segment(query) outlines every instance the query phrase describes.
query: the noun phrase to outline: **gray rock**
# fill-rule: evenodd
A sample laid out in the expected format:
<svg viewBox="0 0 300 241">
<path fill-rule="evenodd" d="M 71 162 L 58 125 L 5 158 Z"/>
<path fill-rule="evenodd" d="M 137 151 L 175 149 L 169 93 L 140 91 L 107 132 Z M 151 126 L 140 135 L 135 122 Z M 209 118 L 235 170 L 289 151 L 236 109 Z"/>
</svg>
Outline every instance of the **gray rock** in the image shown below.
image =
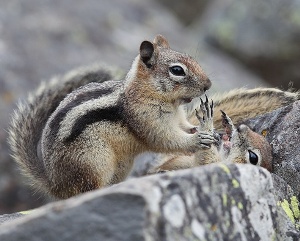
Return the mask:
<svg viewBox="0 0 300 241">
<path fill-rule="evenodd" d="M 154 240 L 253 240 L 292 240 L 300 234 L 290 225 L 289 217 L 279 211 L 281 207 L 276 204 L 271 174 L 264 169 L 250 165 L 209 165 L 188 170 L 176 171 L 161 175 L 156 175 L 130 180 L 112 187 L 92 192 L 64 201 L 54 203 L 36 210 L 31 214 L 0 226 L 0 240 L 74 240 L 145 240 L 149 241 Z"/>
<path fill-rule="evenodd" d="M 156 0 L 159 2 L 166 6 L 167 6 L 168 9 L 171 9 L 184 25 L 188 25 L 190 24 L 204 12 L 209 1 L 207 0 L 198 1 L 190 0 L 178 0 L 175 2 L 171 0 Z"/>
<path fill-rule="evenodd" d="M 293 189 L 298 198 L 300 197 L 300 144 L 299 140 L 300 132 L 300 101 L 298 101 L 293 104 L 279 109 L 270 113 L 249 120 L 245 122 L 249 126 L 258 133 L 267 132 L 266 138 L 271 144 L 273 151 L 273 163 L 274 173 L 276 174 L 286 181 Z"/>
<path fill-rule="evenodd" d="M 13 220 L 14 220 L 20 217 L 24 216 L 24 214 L 20 213 L 15 213 L 11 214 L 6 214 L 0 215 L 0 224 Z"/>
<path fill-rule="evenodd" d="M 299 68 L 300 46 L 299 42 L 300 26 L 299 14 L 300 10 L 300 0 L 271 0 L 263 1 L 257 0 L 251 1 L 241 0 L 229 0 L 227 1 L 217 0 L 212 2 L 202 18 L 198 22 L 194 23 L 194 27 L 198 30 L 201 36 L 205 35 L 206 40 L 212 45 L 217 47 L 243 61 L 249 67 L 273 85 L 287 88 L 290 81 L 294 83 L 294 88 L 300 88 L 300 84 L 299 80 L 300 74 Z"/>
<path fill-rule="evenodd" d="M 279 215 L 284 216 L 288 216 L 290 220 L 288 221 L 290 222 L 285 223 L 287 232 L 293 237 L 300 239 L 300 204 L 299 200 L 292 189 L 282 178 L 275 174 L 272 174 L 272 177 L 274 185 L 274 191 L 277 204 L 280 208 L 279 209 Z"/>
</svg>

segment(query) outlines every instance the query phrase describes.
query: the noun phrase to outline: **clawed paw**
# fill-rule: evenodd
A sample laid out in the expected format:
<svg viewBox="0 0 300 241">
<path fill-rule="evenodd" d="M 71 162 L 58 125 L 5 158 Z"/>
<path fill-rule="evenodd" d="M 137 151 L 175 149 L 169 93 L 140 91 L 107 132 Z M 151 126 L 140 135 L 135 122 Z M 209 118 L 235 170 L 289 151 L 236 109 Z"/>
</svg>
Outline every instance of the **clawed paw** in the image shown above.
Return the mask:
<svg viewBox="0 0 300 241">
<path fill-rule="evenodd" d="M 204 131 L 208 131 L 213 132 L 213 115 L 214 105 L 212 99 L 210 104 L 208 98 L 205 94 L 205 101 L 203 101 L 200 97 L 201 104 L 200 102 L 200 106 L 201 116 L 199 112 L 199 111 L 196 110 L 196 116 L 200 123 L 199 128 L 200 130 Z"/>
<path fill-rule="evenodd" d="M 205 149 L 210 148 L 212 144 L 218 146 L 220 143 L 220 135 L 214 131 L 213 120 L 214 108 L 214 104 L 212 99 L 210 102 L 208 98 L 205 94 L 205 98 L 204 102 L 200 97 L 201 104 L 200 102 L 199 111 L 196 110 L 196 116 L 200 123 L 198 129 L 198 133 L 200 140 L 200 146 Z"/>
<path fill-rule="evenodd" d="M 232 134 L 235 128 L 231 119 L 230 118 L 225 112 L 221 110 L 222 116 L 222 124 L 224 128 L 226 135 L 230 141 Z"/>
<path fill-rule="evenodd" d="M 210 132 L 206 131 L 199 131 L 198 134 L 199 141 L 200 147 L 205 149 L 210 148 L 212 144 L 216 142 L 216 140 L 214 136 L 214 133 L 209 131 Z"/>
</svg>

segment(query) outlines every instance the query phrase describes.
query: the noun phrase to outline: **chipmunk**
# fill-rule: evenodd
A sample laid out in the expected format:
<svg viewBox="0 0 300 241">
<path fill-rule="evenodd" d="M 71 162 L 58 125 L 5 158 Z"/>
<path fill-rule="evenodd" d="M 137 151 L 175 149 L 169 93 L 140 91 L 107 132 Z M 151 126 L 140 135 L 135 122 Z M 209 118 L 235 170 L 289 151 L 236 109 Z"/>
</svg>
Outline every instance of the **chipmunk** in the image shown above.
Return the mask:
<svg viewBox="0 0 300 241">
<path fill-rule="evenodd" d="M 32 180 L 35 187 L 49 194 L 54 197 L 64 199 L 88 191 L 117 183 L 125 179 L 131 169 L 135 156 L 142 152 L 149 151 L 169 153 L 177 152 L 188 153 L 194 153 L 204 145 L 211 144 L 215 140 L 210 134 L 204 131 L 196 131 L 196 126 L 189 123 L 186 117 L 183 104 L 190 102 L 193 98 L 203 95 L 211 86 L 211 82 L 198 63 L 189 55 L 177 52 L 171 49 L 167 40 L 163 36 L 157 35 L 153 42 L 143 41 L 140 46 L 140 50 L 124 80 L 110 80 L 110 74 L 101 69 L 103 75 L 99 83 L 83 83 L 97 81 L 91 73 L 83 72 L 77 76 L 71 75 L 43 84 L 34 94 L 29 96 L 27 103 L 20 104 L 13 116 L 9 132 L 9 142 L 15 159 L 25 174 Z"/>
<path fill-rule="evenodd" d="M 207 99 L 204 106 L 202 99 L 197 98 L 190 104 L 185 105 L 186 114 L 191 124 L 199 125 L 199 129 L 211 132 L 219 141 L 214 143 L 210 148 L 203 146 L 202 149 L 194 154 L 186 155 L 176 153 L 167 155 L 165 154 L 158 155 L 157 160 L 160 164 L 155 166 L 148 171 L 148 174 L 167 171 L 171 170 L 184 169 L 217 162 L 238 163 L 249 163 L 261 166 L 272 172 L 272 163 L 270 146 L 266 139 L 261 135 L 251 130 L 248 126 L 241 124 L 243 121 L 274 110 L 292 103 L 300 99 L 300 91 L 285 91 L 275 88 L 257 88 L 251 89 L 241 88 L 229 91 L 222 94 L 219 93 L 212 95 L 213 105 L 209 107 Z M 194 113 L 201 111 L 205 121 L 203 121 L 198 115 Z M 225 128 L 225 133 L 220 139 L 218 132 L 224 132 Z M 221 115 L 213 115 L 213 112 L 221 112 Z M 235 124 L 239 128 L 234 128 Z M 226 109 L 226 113 L 222 111 Z"/>
<path fill-rule="evenodd" d="M 204 145 L 201 150 L 200 150 L 194 154 L 188 155 L 173 154 L 169 155 L 164 154 L 159 156 L 161 165 L 154 167 L 148 174 L 158 173 L 163 172 L 194 167 L 206 164 L 222 162 L 227 163 L 240 163 L 258 165 L 263 167 L 272 173 L 272 150 L 270 145 L 264 136 L 258 134 L 251 130 L 247 125 L 241 124 L 236 128 L 231 119 L 225 112 L 221 110 L 222 125 L 225 131 L 221 137 L 216 131 L 215 133 L 214 124 L 213 112 L 214 106 L 212 101 L 209 105 L 207 96 L 204 103 L 200 98 L 201 103 L 198 109 L 202 111 L 202 116 L 200 116 L 197 109 L 195 115 L 199 122 L 200 123 L 198 128 L 202 131 L 206 131 L 211 132 L 212 135 L 215 136 L 216 140 L 213 144 Z"/>
</svg>

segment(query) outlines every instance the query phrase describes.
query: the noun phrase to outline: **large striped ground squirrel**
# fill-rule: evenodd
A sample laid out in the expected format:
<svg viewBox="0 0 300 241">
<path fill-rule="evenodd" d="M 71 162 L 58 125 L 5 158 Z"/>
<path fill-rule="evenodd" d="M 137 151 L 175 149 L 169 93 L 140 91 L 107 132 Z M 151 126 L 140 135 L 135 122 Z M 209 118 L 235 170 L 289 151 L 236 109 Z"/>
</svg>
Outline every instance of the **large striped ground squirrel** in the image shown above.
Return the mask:
<svg viewBox="0 0 300 241">
<path fill-rule="evenodd" d="M 14 158 L 18 163 L 25 174 L 31 178 L 35 187 L 57 198 L 66 198 L 80 193 L 114 184 L 124 180 L 132 168 L 134 157 L 144 151 L 164 152 L 168 153 L 179 152 L 187 153 L 195 152 L 205 145 L 213 142 L 213 137 L 205 132 L 195 132 L 195 126 L 189 123 L 182 104 L 189 102 L 194 98 L 202 95 L 211 86 L 211 82 L 198 63 L 189 55 L 177 52 L 171 49 L 167 40 L 159 34 L 153 42 L 143 41 L 140 46 L 140 50 L 124 80 L 115 81 L 111 80 L 100 83 L 90 83 L 74 90 L 70 86 L 78 86 L 83 79 L 93 82 L 89 73 L 82 73 L 44 84 L 28 98 L 27 102 L 20 104 L 13 117 L 10 129 L 9 141 L 12 148 Z M 107 73 L 103 70 L 104 79 L 109 78 Z"/>
</svg>

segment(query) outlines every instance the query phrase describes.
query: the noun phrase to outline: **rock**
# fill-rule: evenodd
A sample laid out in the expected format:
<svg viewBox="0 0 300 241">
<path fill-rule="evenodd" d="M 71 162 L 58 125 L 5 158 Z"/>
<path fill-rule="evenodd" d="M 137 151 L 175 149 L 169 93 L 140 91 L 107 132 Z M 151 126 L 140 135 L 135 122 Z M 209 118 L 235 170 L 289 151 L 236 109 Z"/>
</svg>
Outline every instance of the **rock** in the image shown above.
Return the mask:
<svg viewBox="0 0 300 241">
<path fill-rule="evenodd" d="M 299 80 L 300 76 L 299 66 L 300 62 L 300 46 L 299 41 L 300 27 L 300 5 L 298 0 L 290 0 L 286 1 L 282 0 L 272 0 L 262 1 L 258 0 L 252 1 L 241 0 L 243 1 L 231 0 L 226 1 L 218 0 L 212 2 L 205 12 L 204 16 L 194 23 L 194 27 L 198 30 L 201 37 L 204 35 L 207 41 L 212 45 L 226 52 L 240 60 L 274 86 L 287 88 L 290 82 L 293 82 L 295 88 L 300 88 L 300 84 Z"/>
<path fill-rule="evenodd" d="M 214 164 L 188 170 L 175 171 L 165 174 L 133 179 L 105 189 L 92 192 L 64 201 L 57 202 L 38 209 L 31 214 L 0 226 L 0 240 L 73 240 L 105 240 L 148 240 L 256 240 L 295 240 L 300 237 L 295 228 L 291 225 L 291 221 L 285 213 L 280 211 L 282 207 L 277 205 L 271 174 L 263 168 L 247 165 L 234 165 Z"/>
<path fill-rule="evenodd" d="M 294 191 L 296 196 L 300 197 L 300 144 L 299 140 L 300 130 L 300 101 L 298 101 L 293 104 L 255 118 L 247 121 L 245 123 L 258 133 L 267 132 L 266 137 L 273 149 L 273 165 L 274 173 L 278 175 L 290 185 Z"/>
<path fill-rule="evenodd" d="M 21 213 L 14 213 L 12 214 L 6 214 L 0 215 L 0 224 L 16 219 L 25 215 Z"/>
<path fill-rule="evenodd" d="M 275 174 L 272 174 L 273 181 L 274 185 L 274 189 L 275 197 L 277 202 L 277 206 L 282 207 L 280 208 L 279 209 L 279 215 L 288 216 L 290 220 L 291 221 L 286 224 L 288 225 L 286 229 L 290 231 L 289 232 L 292 236 L 300 238 L 299 236 L 300 226 L 300 204 L 299 200 L 292 189 L 282 178 Z"/>
<path fill-rule="evenodd" d="M 166 6 L 166 7 L 174 12 L 174 13 L 184 25 L 188 25 L 190 24 L 204 12 L 209 1 L 207 0 L 198 1 L 190 0 L 178 0 L 175 2 L 171 0 L 161 0 L 157 2 L 159 2 Z"/>
</svg>

